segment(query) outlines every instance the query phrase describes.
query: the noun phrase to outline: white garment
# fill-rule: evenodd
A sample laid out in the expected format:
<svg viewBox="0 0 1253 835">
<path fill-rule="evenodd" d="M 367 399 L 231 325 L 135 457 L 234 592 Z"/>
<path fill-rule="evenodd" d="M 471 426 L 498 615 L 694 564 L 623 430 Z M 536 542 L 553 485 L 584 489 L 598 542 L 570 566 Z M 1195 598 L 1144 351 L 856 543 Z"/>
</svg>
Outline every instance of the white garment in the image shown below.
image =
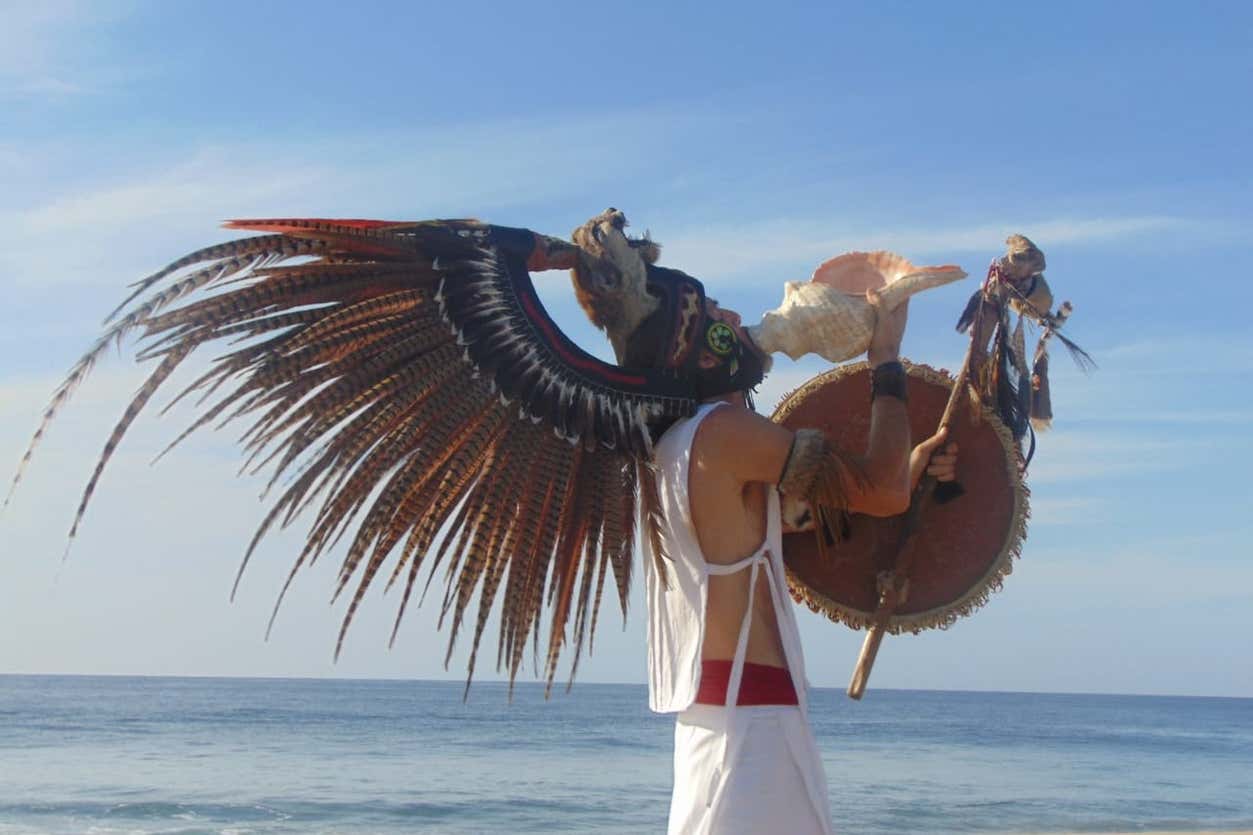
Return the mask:
<svg viewBox="0 0 1253 835">
<path fill-rule="evenodd" d="M 787 593 L 781 553 L 781 531 L 778 493 L 772 486 L 767 489 L 767 536 L 755 553 L 729 566 L 706 563 L 692 523 L 688 487 L 691 445 L 701 421 L 722 403 L 704 404 L 693 417 L 676 423 L 659 439 L 654 452 L 662 514 L 668 589 L 658 575 L 647 536 L 644 541 L 650 707 L 656 712 L 676 712 L 675 783 L 670 812 L 669 835 L 754 832 L 831 833 L 825 773 L 808 723 L 803 660 L 793 607 Z M 752 601 L 759 575 L 765 574 L 798 706 L 737 707 L 753 607 L 748 606 L 742 621 L 724 707 L 693 704 L 699 688 L 709 574 L 732 574 L 745 568 L 751 571 L 748 600 Z"/>
<path fill-rule="evenodd" d="M 831 835 L 826 776 L 805 715 L 798 706 L 744 706 L 728 707 L 696 704 L 676 717 L 674 767 L 675 774 L 668 829 L 669 835 L 712 833 L 719 835 L 754 835 L 782 833 L 789 835 Z"/>
<path fill-rule="evenodd" d="M 767 490 L 767 536 L 756 553 L 731 565 L 708 564 L 703 557 L 692 522 L 688 490 L 691 445 L 700 423 L 713 409 L 726 404 L 719 402 L 702 405 L 693 417 L 676 422 L 655 445 L 654 456 L 663 522 L 661 533 L 670 559 L 664 561 L 669 588 L 664 587 L 655 567 L 649 537 L 643 536 L 646 602 L 648 613 L 648 653 L 650 708 L 657 712 L 680 712 L 693 705 L 699 686 L 709 574 L 731 574 L 748 567 L 752 571 L 750 599 L 759 574 L 764 574 L 769 584 L 787 664 L 801 708 L 806 706 L 804 665 L 794 611 L 787 591 L 783 564 L 778 492 L 771 485 Z M 751 606 L 745 614 L 728 690 L 738 690 L 751 616 Z"/>
</svg>

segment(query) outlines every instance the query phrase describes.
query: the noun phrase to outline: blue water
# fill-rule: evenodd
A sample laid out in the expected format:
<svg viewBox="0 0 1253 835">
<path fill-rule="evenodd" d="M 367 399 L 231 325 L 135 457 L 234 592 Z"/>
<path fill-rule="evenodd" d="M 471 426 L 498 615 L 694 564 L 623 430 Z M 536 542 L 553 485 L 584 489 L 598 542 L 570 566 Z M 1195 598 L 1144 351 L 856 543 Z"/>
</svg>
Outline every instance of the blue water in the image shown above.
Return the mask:
<svg viewBox="0 0 1253 835">
<path fill-rule="evenodd" d="M 546 702 L 536 685 L 520 685 L 510 705 L 502 685 L 478 682 L 463 705 L 461 684 L 437 682 L 0 676 L 0 833 L 297 833 L 662 832 L 670 784 L 671 720 L 648 713 L 643 686 L 580 684 Z M 873 690 L 861 704 L 834 690 L 815 690 L 811 712 L 831 783 L 832 810 L 840 830 L 853 833 L 1034 832 L 1253 828 L 1253 700 Z"/>
</svg>

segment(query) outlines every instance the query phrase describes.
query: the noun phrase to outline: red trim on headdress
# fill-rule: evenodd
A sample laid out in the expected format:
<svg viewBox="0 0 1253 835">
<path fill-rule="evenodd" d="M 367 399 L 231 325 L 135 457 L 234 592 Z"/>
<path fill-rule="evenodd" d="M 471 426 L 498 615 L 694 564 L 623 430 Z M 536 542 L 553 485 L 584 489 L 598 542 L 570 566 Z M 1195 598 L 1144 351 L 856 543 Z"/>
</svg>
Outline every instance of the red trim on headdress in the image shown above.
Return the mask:
<svg viewBox="0 0 1253 835">
<path fill-rule="evenodd" d="M 648 381 L 643 377 L 618 373 L 612 370 L 612 366 L 587 356 L 579 356 L 567 350 L 560 335 L 555 332 L 547 318 L 536 306 L 534 299 L 529 294 L 521 293 L 520 298 L 528 318 L 542 330 L 549 345 L 558 352 L 562 360 L 571 366 L 616 383 L 633 386 L 642 386 Z"/>
<path fill-rule="evenodd" d="M 223 222 L 223 228 L 284 233 L 297 233 L 307 230 L 310 225 L 324 225 L 360 229 L 371 229 L 388 227 L 411 226 L 413 222 L 362 219 L 319 218 L 284 218 L 280 219 L 234 219 Z"/>
</svg>

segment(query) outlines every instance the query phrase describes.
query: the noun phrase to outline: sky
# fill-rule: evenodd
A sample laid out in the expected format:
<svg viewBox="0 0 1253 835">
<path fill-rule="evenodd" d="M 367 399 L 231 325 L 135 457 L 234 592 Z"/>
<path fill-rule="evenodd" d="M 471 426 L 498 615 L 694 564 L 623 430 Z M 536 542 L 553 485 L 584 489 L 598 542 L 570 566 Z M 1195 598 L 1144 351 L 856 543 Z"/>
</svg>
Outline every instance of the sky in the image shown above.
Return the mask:
<svg viewBox="0 0 1253 835">
<path fill-rule="evenodd" d="M 955 369 L 966 346 L 952 326 L 976 282 L 1011 232 L 1026 233 L 1047 253 L 1052 289 L 1076 307 L 1066 331 L 1096 358 L 1100 370 L 1085 377 L 1058 354 L 1052 364 L 1055 422 L 1031 464 L 1032 518 L 1021 561 L 986 607 L 947 630 L 885 640 L 870 687 L 1253 696 L 1253 439 L 1253 298 L 1246 264 L 1253 211 L 1252 7 L 1242 3 L 1057 3 L 1015 11 L 1000 4 L 543 4 L 286 3 L 0 2 L 0 466 L 15 466 L 50 394 L 131 282 L 192 249 L 232 237 L 217 226 L 231 216 L 333 216 L 402 219 L 471 216 L 560 235 L 612 204 L 663 244 L 663 262 L 701 277 L 720 302 L 754 320 L 824 259 L 851 249 L 891 248 L 919 263 L 960 263 L 973 277 L 914 299 L 903 352 L 913 360 Z M 102 364 L 53 427 L 0 526 L 0 673 L 464 678 L 464 646 L 445 670 L 434 605 L 408 615 L 394 650 L 386 646 L 397 599 L 372 592 L 337 664 L 331 658 L 342 606 L 328 607 L 335 566 L 327 559 L 299 577 L 267 642 L 264 624 L 303 532 L 271 537 L 254 558 L 234 603 L 227 600 L 239 557 L 263 513 L 260 479 L 236 478 L 239 460 L 230 431 L 199 435 L 154 468 L 150 459 L 192 419 L 187 409 L 141 417 L 111 464 L 72 550 L 62 557 L 78 497 L 108 433 L 143 376 L 126 346 Z M 643 595 L 637 587 L 624 622 L 603 612 L 593 655 L 580 663 L 579 681 L 645 681 Z M 863 636 L 802 611 L 801 626 L 812 685 L 845 687 Z M 582 345 L 607 357 L 603 338 L 584 321 L 562 275 L 537 279 L 552 315 Z M 779 360 L 757 399 L 762 410 L 826 366 L 816 358 Z"/>
</svg>

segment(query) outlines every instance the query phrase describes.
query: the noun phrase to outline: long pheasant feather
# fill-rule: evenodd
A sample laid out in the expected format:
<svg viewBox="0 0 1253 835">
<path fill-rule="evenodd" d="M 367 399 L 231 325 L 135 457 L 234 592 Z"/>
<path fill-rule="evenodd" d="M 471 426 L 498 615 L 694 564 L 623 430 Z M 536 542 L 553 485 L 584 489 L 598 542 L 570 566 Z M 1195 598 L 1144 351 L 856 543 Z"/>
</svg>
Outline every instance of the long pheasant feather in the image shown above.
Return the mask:
<svg viewBox="0 0 1253 835">
<path fill-rule="evenodd" d="M 493 249 L 486 227 L 474 220 L 408 222 L 281 218 L 232 221 L 226 226 L 265 233 L 200 249 L 143 278 L 107 319 L 105 329 L 55 391 L 14 477 L 9 498 L 52 421 L 109 347 L 137 335 L 137 356 L 157 364 L 114 426 L 81 497 L 69 535 L 77 537 L 94 494 L 126 433 L 159 390 L 168 384 L 175 393 L 162 412 L 180 405 L 196 414 L 158 459 L 204 426 L 239 426 L 244 471 L 264 471 L 276 495 L 244 551 L 235 586 L 266 533 L 311 514 L 308 532 L 276 599 L 274 615 L 301 569 L 346 541 L 332 597 L 352 587 L 334 651 L 337 655 L 368 590 L 382 573 L 388 588 L 403 578 L 391 642 L 424 570 L 427 588 L 437 572 L 445 579 L 441 618 L 448 618 L 450 653 L 477 596 L 468 668 L 472 676 L 481 639 L 494 606 L 501 608 L 497 663 L 514 681 L 530 644 L 538 667 L 545 608 L 549 619 L 542 674 L 551 686 L 563 648 L 574 644 L 573 678 L 585 640 L 591 647 L 605 579 L 612 572 L 624 611 L 629 584 L 637 490 L 648 503 L 650 480 L 626 451 L 648 447 L 640 399 L 609 400 L 555 363 L 553 351 L 534 347 L 518 294 L 517 265 Z M 177 386 L 170 381 L 203 345 L 227 348 Z M 678 407 L 661 399 L 649 406 L 657 415 Z"/>
</svg>

